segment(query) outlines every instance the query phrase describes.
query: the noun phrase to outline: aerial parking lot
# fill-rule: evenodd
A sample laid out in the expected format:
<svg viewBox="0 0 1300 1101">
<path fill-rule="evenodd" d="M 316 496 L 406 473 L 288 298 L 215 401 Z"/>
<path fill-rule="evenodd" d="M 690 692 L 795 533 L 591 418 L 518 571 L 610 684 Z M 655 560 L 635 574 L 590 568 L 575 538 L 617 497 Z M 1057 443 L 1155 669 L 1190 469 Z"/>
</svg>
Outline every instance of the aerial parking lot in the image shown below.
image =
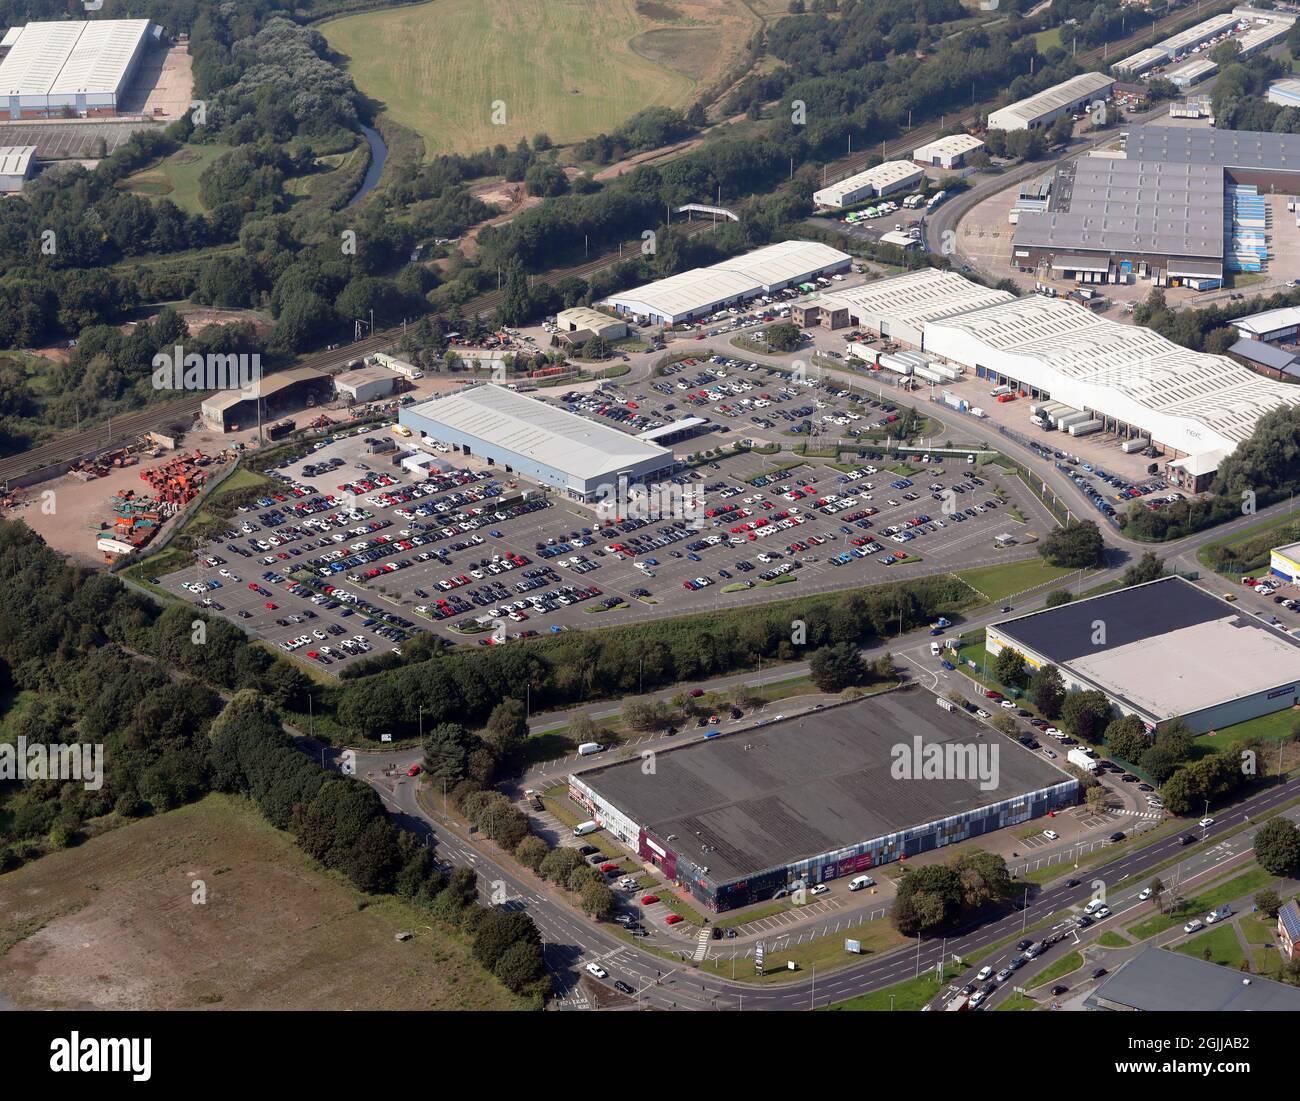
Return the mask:
<svg viewBox="0 0 1300 1101">
<path fill-rule="evenodd" d="M 440 466 L 413 473 L 372 447 L 393 436 L 386 425 L 359 433 L 306 445 L 271 472 L 276 487 L 236 513 L 224 535 L 203 548 L 196 563 L 159 579 L 168 592 L 222 615 L 295 658 L 334 675 L 353 662 L 397 648 L 415 632 L 430 631 L 460 644 L 497 645 L 553 632 L 683 614 L 1001 562 L 1030 553 L 1023 545 L 999 545 L 999 536 L 1048 531 L 1051 522 L 1035 498 L 997 467 L 965 455 L 917 455 L 905 466 L 862 444 L 861 457 L 839 464 L 749 451 L 683 466 L 671 481 L 679 511 L 625 516 L 565 498 L 458 453 L 436 454 Z M 674 414 L 667 396 L 642 383 L 623 395 L 557 395 L 556 401 L 595 419 L 600 407 L 623 410 L 619 423 L 630 430 Z M 754 393 L 768 393 L 769 409 L 800 408 L 826 397 L 815 383 L 787 390 L 756 383 Z"/>
</svg>

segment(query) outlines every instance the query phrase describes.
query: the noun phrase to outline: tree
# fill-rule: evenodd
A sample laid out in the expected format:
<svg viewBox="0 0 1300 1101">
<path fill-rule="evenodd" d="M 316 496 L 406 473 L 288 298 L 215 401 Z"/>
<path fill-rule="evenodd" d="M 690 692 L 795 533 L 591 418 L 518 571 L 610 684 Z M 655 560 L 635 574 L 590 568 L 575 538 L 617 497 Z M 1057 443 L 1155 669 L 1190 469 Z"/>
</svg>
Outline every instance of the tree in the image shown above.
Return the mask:
<svg viewBox="0 0 1300 1101">
<path fill-rule="evenodd" d="M 965 897 L 962 877 L 956 868 L 942 864 L 907 868 L 899 881 L 896 901 L 891 911 L 892 918 L 898 931 L 907 937 L 947 924 L 960 912 Z"/>
<path fill-rule="evenodd" d="M 1041 541 L 1038 548 L 1041 556 L 1052 565 L 1075 569 L 1090 568 L 1104 564 L 1105 547 L 1100 531 L 1094 520 L 1082 521 L 1072 521 L 1063 527 L 1055 529 Z"/>
<path fill-rule="evenodd" d="M 518 843 L 514 854 L 516 859 L 524 866 L 529 868 L 535 872 L 539 870 L 542 862 L 550 851 L 545 841 L 538 837 L 530 834 Z"/>
<path fill-rule="evenodd" d="M 1276 918 L 1282 905 L 1282 901 L 1277 892 L 1271 889 L 1262 889 L 1254 895 L 1254 905 L 1271 918 Z"/>
<path fill-rule="evenodd" d="M 1057 589 L 1048 594 L 1044 606 L 1050 608 L 1061 606 L 1069 603 L 1074 600 L 1074 594 L 1068 589 Z"/>
<path fill-rule="evenodd" d="M 765 331 L 764 339 L 769 346 L 778 351 L 786 352 L 791 351 L 798 347 L 802 341 L 802 335 L 798 327 L 790 322 L 780 322 L 770 325 Z"/>
<path fill-rule="evenodd" d="M 1164 561 L 1152 552 L 1147 550 L 1137 562 L 1127 568 L 1122 578 L 1121 584 L 1127 587 L 1155 580 L 1165 576 Z"/>
<path fill-rule="evenodd" d="M 662 701 L 627 700 L 621 711 L 623 720 L 633 731 L 646 732 L 661 729 L 668 725 L 668 711 Z"/>
<path fill-rule="evenodd" d="M 600 919 L 607 918 L 613 911 L 615 907 L 615 896 L 606 884 L 598 882 L 591 882 L 581 890 L 579 900 L 583 911 L 593 918 Z"/>
<path fill-rule="evenodd" d="M 1127 715 L 1113 721 L 1107 726 L 1104 739 L 1110 754 L 1122 760 L 1137 764 L 1152 745 L 1150 738 L 1141 719 L 1133 715 Z"/>
<path fill-rule="evenodd" d="M 601 730 L 589 713 L 580 711 L 574 713 L 569 722 L 569 732 L 571 739 L 580 744 L 596 740 Z"/>
<path fill-rule="evenodd" d="M 1026 665 L 1023 655 L 1012 647 L 1004 646 L 997 655 L 995 660 L 994 671 L 996 678 L 1002 685 L 1012 687 L 1022 687 L 1027 681 Z"/>
<path fill-rule="evenodd" d="M 532 308 L 528 285 L 528 277 L 523 265 L 518 256 L 512 256 L 504 266 L 504 296 L 499 309 L 502 322 L 507 325 L 522 325 L 530 319 Z"/>
<path fill-rule="evenodd" d="M 992 716 L 990 720 L 991 725 L 1000 732 L 1009 736 L 1015 735 L 1018 729 L 1015 719 L 1005 710 L 999 708 Z"/>
<path fill-rule="evenodd" d="M 1086 788 L 1085 795 L 1086 806 L 1093 811 L 1099 811 L 1109 803 L 1109 794 L 1106 788 L 1098 783 Z"/>
<path fill-rule="evenodd" d="M 825 692 L 840 692 L 847 688 L 861 683 L 865 677 L 865 667 L 854 643 L 845 642 L 821 648 L 812 655 L 809 663 L 811 680 L 818 689 Z"/>
<path fill-rule="evenodd" d="M 1075 736 L 1091 742 L 1100 742 L 1112 716 L 1112 705 L 1104 693 L 1096 690 L 1068 693 L 1061 707 L 1061 719 Z"/>
<path fill-rule="evenodd" d="M 1163 898 L 1166 888 L 1162 881 L 1159 877 L 1155 877 L 1148 884 L 1155 902 L 1160 912 L 1163 912 Z"/>
<path fill-rule="evenodd" d="M 517 699 L 509 698 L 502 701 L 493 708 L 482 734 L 483 738 L 501 760 L 508 758 L 520 748 L 528 735 L 528 726 L 525 704 Z"/>
<path fill-rule="evenodd" d="M 543 877 L 552 882 L 561 885 L 565 884 L 574 869 L 583 866 L 582 856 L 574 848 L 562 847 L 548 853 L 540 863 L 538 871 Z"/>
<path fill-rule="evenodd" d="M 1279 876 L 1291 876 L 1300 870 L 1300 827 L 1286 818 L 1278 817 L 1265 822 L 1256 832 L 1254 840 L 1254 850 L 1257 863 L 1271 874 Z"/>
<path fill-rule="evenodd" d="M 1030 680 L 1029 693 L 1035 707 L 1048 719 L 1055 719 L 1060 715 L 1062 704 L 1066 695 L 1064 683 L 1059 671 L 1054 665 L 1045 665 L 1035 672 Z"/>
<path fill-rule="evenodd" d="M 432 778 L 454 784 L 465 777 L 468 754 L 474 738 L 459 723 L 439 723 L 428 731 L 424 740 L 424 757 L 423 766 L 425 774 Z"/>
</svg>

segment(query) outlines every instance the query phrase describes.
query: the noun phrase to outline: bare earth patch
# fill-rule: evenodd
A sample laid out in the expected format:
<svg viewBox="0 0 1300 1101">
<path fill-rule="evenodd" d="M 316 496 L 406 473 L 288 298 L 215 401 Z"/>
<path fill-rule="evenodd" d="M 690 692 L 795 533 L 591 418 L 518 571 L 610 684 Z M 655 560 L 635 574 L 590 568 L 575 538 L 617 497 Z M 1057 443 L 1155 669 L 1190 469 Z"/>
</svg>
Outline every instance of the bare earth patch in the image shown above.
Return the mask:
<svg viewBox="0 0 1300 1101">
<path fill-rule="evenodd" d="M 457 936 L 430 928 L 427 918 L 396 900 L 371 898 L 369 907 L 358 909 L 365 896 L 318 868 L 283 834 L 266 824 L 248 802 L 212 795 L 200 803 L 108 832 L 75 849 L 52 854 L 0 878 L 0 995 L 20 1009 L 377 1009 L 499 1010 L 520 1008 L 520 1003 L 474 962 L 466 944 Z M 207 903 L 199 906 L 192 900 L 196 879 L 207 884 Z M 416 936 L 400 944 L 393 934 L 406 929 Z"/>
</svg>

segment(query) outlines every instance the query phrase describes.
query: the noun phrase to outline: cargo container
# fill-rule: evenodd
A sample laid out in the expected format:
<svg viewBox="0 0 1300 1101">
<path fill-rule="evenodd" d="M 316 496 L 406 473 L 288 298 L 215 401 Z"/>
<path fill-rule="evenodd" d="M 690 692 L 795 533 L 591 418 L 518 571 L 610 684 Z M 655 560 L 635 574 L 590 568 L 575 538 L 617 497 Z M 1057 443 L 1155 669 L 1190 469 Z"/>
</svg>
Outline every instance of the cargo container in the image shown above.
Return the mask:
<svg viewBox="0 0 1300 1101">
<path fill-rule="evenodd" d="M 1074 424 L 1081 423 L 1092 419 L 1089 414 L 1083 412 L 1075 411 L 1070 413 L 1056 416 L 1054 420 L 1057 428 L 1063 430 L 1067 430 Z"/>
<path fill-rule="evenodd" d="M 1092 434 L 1101 430 L 1104 426 L 1104 422 L 1097 419 L 1092 419 L 1072 424 L 1068 429 L 1069 434 L 1073 437 L 1078 437 Z"/>
<path fill-rule="evenodd" d="M 1121 445 L 1121 449 L 1124 453 L 1129 454 L 1142 451 L 1150 446 L 1150 440 L 1146 438 L 1135 438 L 1124 441 Z"/>
<path fill-rule="evenodd" d="M 1088 772 L 1092 772 L 1096 771 L 1097 767 L 1096 761 L 1089 757 L 1086 751 L 1076 748 L 1071 748 L 1067 754 L 1067 762 Z"/>
<path fill-rule="evenodd" d="M 917 366 L 914 370 L 915 376 L 937 384 L 948 383 L 954 380 L 940 373 L 931 367 L 925 366 Z"/>
<path fill-rule="evenodd" d="M 914 363 L 895 354 L 880 354 L 878 361 L 880 367 L 906 376 L 911 374 L 915 367 Z"/>
</svg>

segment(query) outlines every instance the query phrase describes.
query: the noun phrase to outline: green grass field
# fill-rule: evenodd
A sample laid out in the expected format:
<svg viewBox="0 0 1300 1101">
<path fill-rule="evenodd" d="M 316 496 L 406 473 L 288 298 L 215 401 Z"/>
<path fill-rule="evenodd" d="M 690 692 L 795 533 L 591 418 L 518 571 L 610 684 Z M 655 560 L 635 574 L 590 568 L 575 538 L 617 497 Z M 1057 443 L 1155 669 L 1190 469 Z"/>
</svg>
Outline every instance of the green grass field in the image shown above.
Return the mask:
<svg viewBox="0 0 1300 1101">
<path fill-rule="evenodd" d="M 1245 956 L 1234 928 L 1229 924 L 1195 936 L 1177 948 L 1178 952 L 1200 959 L 1205 958 L 1205 949 L 1209 949 L 1211 962 L 1224 966 L 1239 968 Z"/>
<path fill-rule="evenodd" d="M 333 49 L 348 57 L 351 75 L 362 92 L 384 104 L 391 118 L 422 135 L 428 152 L 467 152 L 544 133 L 559 144 L 610 131 L 643 107 L 688 104 L 698 81 L 655 60 L 658 52 L 646 36 L 656 23 L 639 13 L 633 0 L 542 0 L 538 3 L 507 0 L 489 6 L 470 0 L 435 0 L 430 4 L 360 14 L 329 21 L 319 27 Z M 715 22 L 711 48 L 715 64 L 738 51 L 753 22 L 732 0 L 692 5 Z M 494 102 L 504 106 L 504 123 L 493 123 Z"/>
<path fill-rule="evenodd" d="M 165 158 L 157 164 L 126 178 L 122 185 L 125 190 L 153 198 L 167 198 L 189 213 L 205 213 L 206 209 L 199 198 L 199 177 L 209 164 L 232 147 L 222 145 L 188 146 Z"/>
<path fill-rule="evenodd" d="M 964 571 L 957 574 L 958 578 L 984 595 L 990 601 L 997 601 L 1025 590 L 1079 572 L 1071 569 L 1051 566 L 1039 557 L 1031 559 Z"/>
</svg>

